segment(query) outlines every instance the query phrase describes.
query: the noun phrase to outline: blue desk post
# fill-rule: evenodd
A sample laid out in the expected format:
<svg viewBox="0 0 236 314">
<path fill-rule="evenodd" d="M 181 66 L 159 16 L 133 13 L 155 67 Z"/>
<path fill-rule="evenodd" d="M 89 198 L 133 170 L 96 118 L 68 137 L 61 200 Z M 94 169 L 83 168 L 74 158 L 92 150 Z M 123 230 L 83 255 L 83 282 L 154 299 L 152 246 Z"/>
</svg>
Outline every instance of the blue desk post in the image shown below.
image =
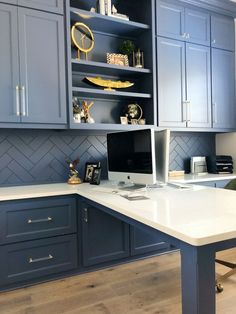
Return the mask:
<svg viewBox="0 0 236 314">
<path fill-rule="evenodd" d="M 182 284 L 181 282 L 182 290 L 182 314 L 215 314 L 215 260 L 215 252 L 208 246 L 202 246 L 196 247 L 182 242 L 181 249 L 181 276 Z"/>
</svg>

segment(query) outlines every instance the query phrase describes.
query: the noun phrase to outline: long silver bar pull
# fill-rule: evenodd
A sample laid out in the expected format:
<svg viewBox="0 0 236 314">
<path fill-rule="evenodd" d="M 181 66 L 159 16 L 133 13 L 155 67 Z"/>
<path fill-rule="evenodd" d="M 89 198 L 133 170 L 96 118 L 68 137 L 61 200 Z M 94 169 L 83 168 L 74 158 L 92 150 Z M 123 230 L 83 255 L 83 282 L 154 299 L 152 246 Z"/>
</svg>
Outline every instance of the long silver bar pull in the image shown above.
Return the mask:
<svg viewBox="0 0 236 314">
<path fill-rule="evenodd" d="M 26 110 L 26 99 L 25 90 L 25 86 L 22 86 L 21 88 L 22 102 L 22 116 L 26 116 L 27 115 Z"/>
<path fill-rule="evenodd" d="M 50 253 L 48 256 L 40 258 L 34 259 L 31 257 L 28 259 L 28 263 L 35 263 L 49 260 L 53 259 L 53 257 Z"/>
<path fill-rule="evenodd" d="M 19 116 L 20 116 L 20 89 L 19 85 L 16 85 L 16 115 Z"/>
<path fill-rule="evenodd" d="M 37 223 L 48 222 L 52 222 L 53 218 L 52 220 L 52 217 L 46 217 L 48 218 L 39 219 L 31 220 L 33 219 L 28 219 L 27 223 L 30 224 Z"/>
</svg>

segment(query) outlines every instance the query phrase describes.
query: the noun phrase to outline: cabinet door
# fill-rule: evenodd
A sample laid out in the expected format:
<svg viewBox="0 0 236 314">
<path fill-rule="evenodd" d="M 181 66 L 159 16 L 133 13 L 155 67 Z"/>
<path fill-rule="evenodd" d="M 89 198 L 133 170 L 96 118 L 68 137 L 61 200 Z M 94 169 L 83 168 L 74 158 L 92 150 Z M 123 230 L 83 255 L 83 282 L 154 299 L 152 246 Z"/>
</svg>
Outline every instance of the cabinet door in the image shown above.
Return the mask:
<svg viewBox="0 0 236 314">
<path fill-rule="evenodd" d="M 164 242 L 161 242 L 157 235 L 155 233 L 151 234 L 144 231 L 135 227 L 130 227 L 131 245 L 131 254 L 132 256 L 142 254 L 154 252 L 160 252 L 166 250 L 171 247 L 170 246 L 170 245 Z"/>
<path fill-rule="evenodd" d="M 186 71 L 187 93 L 187 98 L 189 102 L 187 105 L 187 127 L 211 127 L 211 78 L 210 55 L 210 48 L 203 46 L 191 44 L 186 44 Z"/>
<path fill-rule="evenodd" d="M 18 0 L 18 5 L 30 8 L 52 12 L 60 14 L 63 14 L 63 0 Z"/>
<path fill-rule="evenodd" d="M 34 10 L 19 8 L 19 36 L 20 58 L 20 77 L 22 89 L 21 92 L 22 118 L 22 122 L 41 123 L 66 123 L 65 67 L 63 17 L 53 14 L 45 13 Z"/>
<path fill-rule="evenodd" d="M 19 112 L 19 90 L 16 89 L 19 84 L 19 59 L 18 44 L 17 21 L 17 9 L 16 7 L 3 4 L 0 4 L 0 44 L 1 42 L 0 51 L 0 122 L 15 122 L 20 121 Z"/>
<path fill-rule="evenodd" d="M 157 8 L 157 34 L 163 36 L 171 38 L 176 39 L 182 40 L 185 39 L 184 34 L 184 7 L 181 6 L 176 4 L 170 3 L 165 2 L 167 1 L 158 1 Z"/>
<path fill-rule="evenodd" d="M 183 42 L 159 37 L 157 45 L 158 45 L 157 51 L 158 65 L 158 97 L 159 119 L 159 126 L 165 126 L 186 127 L 186 108 L 183 103 L 186 99 L 185 80 L 185 45 Z"/>
<path fill-rule="evenodd" d="M 129 225 L 100 210 L 94 206 L 88 203 L 84 202 L 81 207 L 82 213 L 82 231 L 83 243 L 82 247 L 83 255 L 83 265 L 88 266 L 119 259 L 129 256 Z"/>
<path fill-rule="evenodd" d="M 206 45 L 210 46 L 210 15 L 206 13 L 203 12 L 190 9 L 186 9 L 185 12 L 185 29 L 187 34 L 186 37 L 187 41 L 194 43 Z"/>
<path fill-rule="evenodd" d="M 213 128 L 236 128 L 235 107 L 235 80 L 234 53 L 232 52 L 216 49 L 212 49 L 212 94 L 213 116 Z"/>
<path fill-rule="evenodd" d="M 235 47 L 235 32 L 234 19 L 223 16 L 218 15 L 216 16 L 212 16 L 211 19 L 211 42 L 212 47 L 216 48 L 220 48 L 232 51 L 234 51 Z"/>
</svg>

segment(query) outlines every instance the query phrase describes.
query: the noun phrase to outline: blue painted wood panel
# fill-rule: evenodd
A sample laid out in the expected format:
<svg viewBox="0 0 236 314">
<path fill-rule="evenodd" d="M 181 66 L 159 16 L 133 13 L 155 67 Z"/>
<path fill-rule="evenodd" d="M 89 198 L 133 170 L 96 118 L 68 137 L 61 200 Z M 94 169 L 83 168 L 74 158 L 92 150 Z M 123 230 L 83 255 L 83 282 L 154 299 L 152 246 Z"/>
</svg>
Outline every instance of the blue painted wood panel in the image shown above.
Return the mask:
<svg viewBox="0 0 236 314">
<path fill-rule="evenodd" d="M 218 15 L 215 15 L 211 16 L 211 42 L 212 47 L 217 48 L 225 49 L 227 50 L 234 51 L 235 49 L 235 31 L 234 20 L 235 19 L 224 16 Z"/>
<path fill-rule="evenodd" d="M 235 62 L 234 60 L 235 56 L 233 52 L 217 49 L 212 49 L 212 94 L 213 116 L 213 127 L 218 128 L 236 128 L 236 119 L 235 96 Z"/>
<path fill-rule="evenodd" d="M 0 44 L 1 42 L 0 51 L 0 122 L 16 122 L 20 121 L 20 115 L 17 116 L 17 111 L 19 111 L 20 99 L 19 90 L 16 89 L 19 84 L 19 55 L 18 44 L 17 21 L 17 9 L 16 7 L 3 4 L 0 3 Z"/>
<path fill-rule="evenodd" d="M 22 89 L 21 92 L 22 122 L 31 123 L 66 123 L 66 104 L 65 81 L 65 66 L 63 17 L 53 14 L 23 8 L 19 8 L 19 38 L 20 60 L 20 76 Z"/>
<path fill-rule="evenodd" d="M 179 6 L 177 2 L 175 3 L 170 3 L 162 0 L 157 2 L 157 34 L 163 36 L 171 38 L 180 40 L 184 40 L 185 24 L 185 18 L 184 7 L 180 5 Z"/>
<path fill-rule="evenodd" d="M 30 8 L 52 12 L 60 14 L 63 14 L 63 0 L 16 0 L 18 1 L 18 5 Z"/>
<path fill-rule="evenodd" d="M 157 40 L 157 49 L 158 71 L 158 102 L 159 116 L 158 118 L 160 126 L 165 126 L 172 127 L 170 126 L 182 127 L 186 127 L 186 109 L 183 103 L 186 98 L 185 66 L 185 43 L 180 41 L 159 37 Z"/>
<path fill-rule="evenodd" d="M 186 8 L 185 11 L 185 29 L 187 34 L 186 39 L 189 42 L 205 45 L 210 45 L 210 15 L 207 13 L 200 11 Z"/>
<path fill-rule="evenodd" d="M 159 253 L 170 248 L 170 245 L 166 243 L 161 241 L 158 236 L 154 233 L 148 233 L 144 231 L 141 229 L 131 226 L 130 227 L 130 250 L 131 256 L 139 255 L 147 253 L 158 253 L 159 250 Z"/>
<path fill-rule="evenodd" d="M 63 234 L 75 233 L 77 229 L 76 219 L 77 215 L 76 206 L 76 200 L 72 197 L 68 197 L 64 197 L 35 199 L 4 202 L 0 202 L 0 243 L 3 244 L 30 240 L 60 235 Z"/>
<path fill-rule="evenodd" d="M 129 257 L 129 226 L 124 222 L 105 213 L 89 203 L 84 201 L 79 201 L 81 213 L 82 233 L 83 266 L 89 266 L 98 264 L 114 260 L 118 260 L 125 257 Z"/>
<path fill-rule="evenodd" d="M 0 272 L 0 285 L 2 286 L 41 277 L 66 271 L 74 269 L 77 267 L 77 239 L 76 235 L 69 235 L 65 236 L 53 237 L 52 238 L 29 241 L 13 244 L 6 245 L 0 247 L 0 261 L 1 265 Z"/>
<path fill-rule="evenodd" d="M 211 75 L 210 52 L 210 48 L 208 47 L 192 44 L 186 44 L 186 72 L 187 94 L 187 100 L 191 102 L 187 104 L 187 127 L 211 127 Z"/>
</svg>

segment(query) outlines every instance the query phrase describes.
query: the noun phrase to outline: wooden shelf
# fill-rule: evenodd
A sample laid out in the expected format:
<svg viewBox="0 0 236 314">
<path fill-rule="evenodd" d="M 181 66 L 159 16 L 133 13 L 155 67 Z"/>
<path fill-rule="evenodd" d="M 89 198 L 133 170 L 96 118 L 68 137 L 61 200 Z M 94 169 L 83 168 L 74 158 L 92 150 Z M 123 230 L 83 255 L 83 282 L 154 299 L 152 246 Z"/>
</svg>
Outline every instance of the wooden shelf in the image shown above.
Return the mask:
<svg viewBox="0 0 236 314">
<path fill-rule="evenodd" d="M 76 87 L 72 87 L 72 92 L 83 94 L 85 94 L 87 98 L 88 97 L 100 96 L 103 98 L 110 99 L 114 99 L 118 97 L 135 98 L 144 98 L 149 99 L 152 97 L 151 94 L 145 93 L 126 92 L 120 91 L 114 90 L 116 91 L 109 91 L 100 89 L 92 88 Z"/>
<path fill-rule="evenodd" d="M 71 20 L 74 22 L 83 20 L 86 21 L 86 25 L 88 25 L 92 30 L 105 33 L 115 34 L 119 36 L 127 35 L 134 35 L 142 31 L 149 30 L 150 26 L 149 25 L 131 21 L 124 20 L 122 19 L 104 15 L 71 7 L 70 9 L 71 15 Z"/>
<path fill-rule="evenodd" d="M 121 66 L 110 64 L 108 64 L 104 62 L 99 62 L 83 60 L 72 59 L 71 61 L 72 65 L 72 71 L 93 73 L 96 74 L 110 75 L 109 74 L 120 76 L 129 76 L 133 74 L 137 75 L 150 74 L 151 70 L 143 68 L 138 68 L 127 66 Z"/>
</svg>

